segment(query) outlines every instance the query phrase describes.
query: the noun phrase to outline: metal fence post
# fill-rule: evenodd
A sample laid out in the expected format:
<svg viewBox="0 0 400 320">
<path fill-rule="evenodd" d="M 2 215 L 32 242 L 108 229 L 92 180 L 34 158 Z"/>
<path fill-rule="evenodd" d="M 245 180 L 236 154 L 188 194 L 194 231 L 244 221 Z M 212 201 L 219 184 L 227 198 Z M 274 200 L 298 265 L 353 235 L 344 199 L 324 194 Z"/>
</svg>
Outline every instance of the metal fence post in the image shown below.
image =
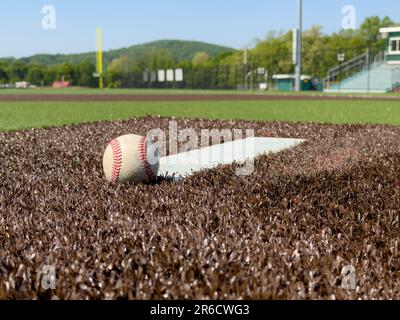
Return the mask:
<svg viewBox="0 0 400 320">
<path fill-rule="evenodd" d="M 367 93 L 370 93 L 370 52 L 369 48 L 367 48 L 366 53 L 366 59 L 367 75 Z"/>
</svg>

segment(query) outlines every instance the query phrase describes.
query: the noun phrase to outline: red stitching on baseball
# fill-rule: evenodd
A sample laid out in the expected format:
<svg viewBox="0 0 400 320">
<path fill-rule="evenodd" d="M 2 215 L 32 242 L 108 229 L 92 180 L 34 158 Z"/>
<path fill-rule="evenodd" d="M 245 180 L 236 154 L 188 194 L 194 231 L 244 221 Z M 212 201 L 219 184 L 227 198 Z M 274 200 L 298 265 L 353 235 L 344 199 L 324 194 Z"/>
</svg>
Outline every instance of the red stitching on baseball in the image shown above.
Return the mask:
<svg viewBox="0 0 400 320">
<path fill-rule="evenodd" d="M 147 147 L 146 138 L 142 137 L 140 140 L 138 147 L 139 149 L 139 158 L 143 169 L 147 177 L 150 181 L 156 180 L 156 176 L 153 171 L 152 168 L 147 159 Z"/>
<path fill-rule="evenodd" d="M 111 181 L 114 185 L 115 184 L 119 181 L 120 172 L 122 164 L 122 155 L 121 146 L 117 138 L 113 140 L 110 143 L 112 150 L 113 161 L 112 170 L 112 177 Z"/>
</svg>

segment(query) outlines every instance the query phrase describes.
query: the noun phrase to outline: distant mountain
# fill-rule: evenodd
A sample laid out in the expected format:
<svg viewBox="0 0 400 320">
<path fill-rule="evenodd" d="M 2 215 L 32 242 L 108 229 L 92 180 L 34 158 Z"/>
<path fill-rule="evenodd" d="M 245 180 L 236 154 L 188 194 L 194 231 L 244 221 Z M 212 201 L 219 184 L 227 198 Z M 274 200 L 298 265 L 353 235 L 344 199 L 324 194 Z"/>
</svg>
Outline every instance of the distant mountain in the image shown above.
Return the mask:
<svg viewBox="0 0 400 320">
<path fill-rule="evenodd" d="M 122 56 L 138 57 L 149 51 L 162 50 L 169 52 L 178 62 L 186 60 L 192 60 L 193 56 L 198 52 L 207 52 L 211 57 L 215 57 L 223 53 L 232 52 L 236 50 L 228 47 L 194 41 L 168 40 L 162 40 L 144 44 L 129 46 L 131 47 L 107 51 L 103 53 L 104 63 L 106 65 L 116 58 Z M 89 52 L 91 53 L 71 54 L 41 54 L 19 59 L 17 60 L 27 63 L 35 63 L 49 65 L 69 62 L 70 63 L 78 63 L 82 61 L 88 60 L 95 63 L 95 52 Z"/>
</svg>

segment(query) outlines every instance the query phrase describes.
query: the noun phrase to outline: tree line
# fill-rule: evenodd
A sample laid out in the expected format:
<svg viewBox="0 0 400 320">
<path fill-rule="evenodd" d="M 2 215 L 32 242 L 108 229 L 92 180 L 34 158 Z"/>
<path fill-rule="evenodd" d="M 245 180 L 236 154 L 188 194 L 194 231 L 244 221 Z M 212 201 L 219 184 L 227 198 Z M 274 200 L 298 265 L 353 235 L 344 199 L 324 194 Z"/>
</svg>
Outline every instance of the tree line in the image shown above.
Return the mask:
<svg viewBox="0 0 400 320">
<path fill-rule="evenodd" d="M 388 17 L 381 18 L 377 16 L 373 16 L 365 19 L 358 29 L 354 30 L 342 30 L 339 32 L 328 35 L 324 34 L 322 27 L 316 25 L 307 30 L 303 33 L 302 68 L 302 73 L 321 79 L 325 77 L 329 69 L 338 65 L 338 54 L 344 54 L 345 60 L 349 60 L 369 50 L 372 57 L 385 49 L 385 40 L 381 38 L 379 29 L 385 27 L 393 26 L 395 23 Z M 253 48 L 248 51 L 248 55 L 249 63 L 258 66 L 264 67 L 268 70 L 270 75 L 275 74 L 290 74 L 294 72 L 294 66 L 292 62 L 292 31 L 286 32 L 270 32 L 264 40 L 255 40 Z M 239 51 L 225 59 L 223 63 L 233 64 L 242 62 L 244 58 L 244 51 Z"/>
<path fill-rule="evenodd" d="M 65 79 L 65 81 L 70 81 L 72 85 L 92 87 L 97 85 L 97 80 L 93 78 L 93 74 L 95 71 L 95 66 L 87 60 L 76 64 L 69 63 L 65 63 L 57 65 L 29 64 L 23 63 L 17 60 L 6 60 L 4 61 L 0 61 L 0 84 L 13 84 L 19 81 L 26 81 L 34 85 L 41 86 L 50 86 L 55 81 Z"/>
<path fill-rule="evenodd" d="M 274 74 L 289 74 L 294 72 L 294 67 L 292 63 L 292 31 L 287 32 L 269 32 L 265 39 L 256 39 L 247 51 L 248 65 L 244 67 L 244 50 L 222 53 L 212 59 L 207 52 L 199 52 L 194 55 L 191 60 L 179 61 L 167 50 L 163 49 L 146 51 L 135 57 L 123 55 L 115 58 L 105 66 L 104 79 L 106 86 L 113 88 L 144 86 L 143 79 L 143 70 L 153 70 L 173 68 L 183 68 L 187 80 L 196 83 L 205 82 L 200 87 L 214 86 L 218 87 L 218 83 L 226 83 L 226 87 L 232 87 L 242 80 L 246 71 L 264 67 L 270 77 Z M 338 64 L 338 54 L 343 52 L 346 60 L 350 59 L 364 52 L 368 48 L 372 55 L 384 50 L 385 40 L 380 37 L 379 28 L 395 25 L 389 17 L 382 18 L 376 16 L 366 18 L 359 28 L 355 30 L 344 30 L 328 35 L 324 34 L 321 26 L 313 26 L 303 33 L 303 73 L 321 79 L 326 75 L 328 70 Z M 13 83 L 20 81 L 25 81 L 38 86 L 49 86 L 55 81 L 63 79 L 75 86 L 97 87 L 98 81 L 93 75 L 96 71 L 95 65 L 91 61 L 87 60 L 76 63 L 64 63 L 53 65 L 27 63 L 13 59 L 1 59 L 0 64 L 0 84 Z"/>
</svg>

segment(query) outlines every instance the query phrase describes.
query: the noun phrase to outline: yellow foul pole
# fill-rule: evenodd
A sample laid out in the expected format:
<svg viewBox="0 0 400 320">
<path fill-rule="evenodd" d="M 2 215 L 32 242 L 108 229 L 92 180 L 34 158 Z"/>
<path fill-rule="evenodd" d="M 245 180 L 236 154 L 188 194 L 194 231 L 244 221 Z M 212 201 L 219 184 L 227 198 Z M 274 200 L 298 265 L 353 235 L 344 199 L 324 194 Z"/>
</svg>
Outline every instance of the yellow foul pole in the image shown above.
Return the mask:
<svg viewBox="0 0 400 320">
<path fill-rule="evenodd" d="M 97 48 L 96 71 L 99 77 L 99 88 L 102 89 L 103 87 L 103 66 L 102 47 L 102 30 L 99 26 L 97 29 Z"/>
</svg>

